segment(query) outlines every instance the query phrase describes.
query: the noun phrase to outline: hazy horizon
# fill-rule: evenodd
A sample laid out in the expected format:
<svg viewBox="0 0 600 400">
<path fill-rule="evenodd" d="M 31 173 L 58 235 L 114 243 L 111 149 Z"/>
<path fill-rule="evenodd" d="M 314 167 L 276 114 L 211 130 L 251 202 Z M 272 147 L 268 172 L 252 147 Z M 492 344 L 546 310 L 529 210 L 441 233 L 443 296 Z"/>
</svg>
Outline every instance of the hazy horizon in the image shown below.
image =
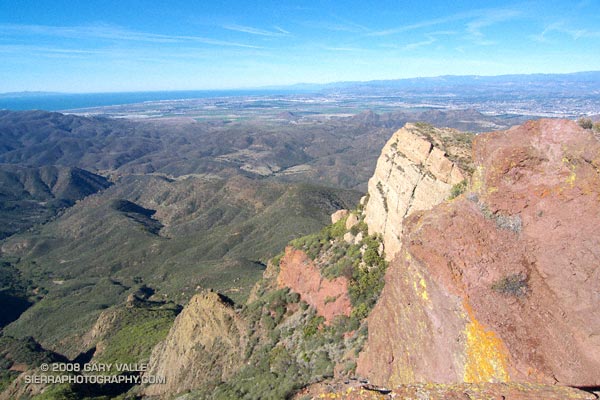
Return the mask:
<svg viewBox="0 0 600 400">
<path fill-rule="evenodd" d="M 151 4 L 140 0 L 102 2 L 40 1 L 25 0 L 0 4 L 0 52 L 4 61 L 0 65 L 0 92 L 39 91 L 69 93 L 97 93 L 204 90 L 240 90 L 305 83 L 320 84 L 344 81 L 366 81 L 456 75 L 558 74 L 600 70 L 600 32 L 595 23 L 600 15 L 600 4 L 592 1 L 544 1 L 488 2 L 485 7 L 472 0 L 449 3 L 441 1 L 399 5 L 395 2 L 326 1 L 310 7 L 298 2 L 263 0 L 256 2 L 193 4 L 180 0 L 164 4 Z"/>
<path fill-rule="evenodd" d="M 24 94 L 37 95 L 65 95 L 108 94 L 143 93 L 178 92 L 230 92 L 237 91 L 241 92 L 266 91 L 291 91 L 306 92 L 310 89 L 295 89 L 295 87 L 310 86 L 314 87 L 339 84 L 348 83 L 365 83 L 383 81 L 397 81 L 408 80 L 471 77 L 492 78 L 497 78 L 513 76 L 562 76 L 591 73 L 600 73 L 600 70 L 588 70 L 586 71 L 578 71 L 563 73 L 542 73 L 534 72 L 527 74 L 510 74 L 488 75 L 448 75 L 426 76 L 417 76 L 404 78 L 377 80 L 336 81 L 319 83 L 313 82 L 297 82 L 286 85 L 271 85 L 251 87 L 235 87 L 219 89 L 200 89 L 196 88 L 182 89 L 173 89 L 137 90 L 128 91 L 78 92 L 29 90 L 6 92 L 0 92 L 0 95 L 20 95 Z"/>
</svg>

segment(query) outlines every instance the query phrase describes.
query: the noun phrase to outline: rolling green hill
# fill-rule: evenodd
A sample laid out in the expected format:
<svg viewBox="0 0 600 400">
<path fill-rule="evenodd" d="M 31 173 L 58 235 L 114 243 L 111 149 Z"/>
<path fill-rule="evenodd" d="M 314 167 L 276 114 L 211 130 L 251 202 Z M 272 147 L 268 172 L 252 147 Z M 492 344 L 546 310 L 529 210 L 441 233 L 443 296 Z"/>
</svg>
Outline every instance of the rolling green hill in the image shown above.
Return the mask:
<svg viewBox="0 0 600 400">
<path fill-rule="evenodd" d="M 54 354 L 72 359 L 86 355 L 101 360 L 123 360 L 134 339 L 136 348 L 131 360 L 147 358 L 151 347 L 165 335 L 180 306 L 202 289 L 213 288 L 239 304 L 244 304 L 268 262 L 291 241 L 324 228 L 335 210 L 355 208 L 373 170 L 383 142 L 410 117 L 402 113 L 381 115 L 366 113 L 353 117 L 298 121 L 199 122 L 189 119 L 139 121 L 67 115 L 37 111 L 19 112 L 0 111 L 0 223 L 0 286 L 0 339 L 36 342 L 36 354 Z M 432 113 L 429 117 L 441 120 L 451 117 L 462 123 L 459 115 Z M 157 329 L 157 335 L 143 336 L 144 329 Z M 143 307 L 133 301 L 143 291 Z"/>
<path fill-rule="evenodd" d="M 16 165 L 0 164 L 0 239 L 24 230 L 36 224 L 45 222 L 63 208 L 72 206 L 76 201 L 110 186 L 110 182 L 103 177 L 78 168 L 49 166 L 35 167 L 27 167 Z"/>
<path fill-rule="evenodd" d="M 197 289 L 210 287 L 221 291 L 237 301 L 244 301 L 254 283 L 261 275 L 265 261 L 282 250 L 289 240 L 319 229 L 326 223 L 333 211 L 357 203 L 359 192 L 302 184 L 286 184 L 237 176 L 229 179 L 206 179 L 192 177 L 180 180 L 169 180 L 161 176 L 126 176 L 106 190 L 80 201 L 58 218 L 34 231 L 11 237 L 2 245 L 3 257 L 12 257 L 13 263 L 25 280 L 30 280 L 38 293 L 38 301 L 16 321 L 5 328 L 5 333 L 19 337 L 30 335 L 47 347 L 72 357 L 85 350 L 78 339 L 89 329 L 101 311 L 120 303 L 141 281 L 156 290 L 155 298 L 185 302 Z"/>
<path fill-rule="evenodd" d="M 0 163 L 39 166 L 55 165 L 80 168 L 103 175 L 118 176 L 133 174 L 159 174 L 172 177 L 179 177 L 191 174 L 206 174 L 229 177 L 241 174 L 253 178 L 267 178 L 288 181 L 318 183 L 322 185 L 365 190 L 381 148 L 392 133 L 407 122 L 420 121 L 477 132 L 506 127 L 516 121 L 484 115 L 472 110 L 409 112 L 399 111 L 382 114 L 367 112 L 349 117 L 303 119 L 299 121 L 286 119 L 270 120 L 261 119 L 259 115 L 254 119 L 233 122 L 195 120 L 191 118 L 170 118 L 139 121 L 101 117 L 87 117 L 39 111 L 10 112 L 0 110 Z"/>
</svg>

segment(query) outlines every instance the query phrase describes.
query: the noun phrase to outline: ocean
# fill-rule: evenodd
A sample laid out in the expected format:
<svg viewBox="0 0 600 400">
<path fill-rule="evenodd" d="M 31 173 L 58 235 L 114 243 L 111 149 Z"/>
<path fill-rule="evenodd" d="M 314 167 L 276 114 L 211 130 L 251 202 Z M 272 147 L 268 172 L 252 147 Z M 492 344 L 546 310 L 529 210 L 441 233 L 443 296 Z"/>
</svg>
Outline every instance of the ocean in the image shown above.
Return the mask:
<svg viewBox="0 0 600 400">
<path fill-rule="evenodd" d="M 16 110 L 35 110 L 58 111 L 72 110 L 84 108 L 130 104 L 154 101 L 222 97 L 257 96 L 268 96 L 287 95 L 307 92 L 303 91 L 291 90 L 206 90 L 204 91 L 177 91 L 143 92 L 99 93 L 72 94 L 54 93 L 30 93 L 0 94 L 0 109 Z"/>
</svg>

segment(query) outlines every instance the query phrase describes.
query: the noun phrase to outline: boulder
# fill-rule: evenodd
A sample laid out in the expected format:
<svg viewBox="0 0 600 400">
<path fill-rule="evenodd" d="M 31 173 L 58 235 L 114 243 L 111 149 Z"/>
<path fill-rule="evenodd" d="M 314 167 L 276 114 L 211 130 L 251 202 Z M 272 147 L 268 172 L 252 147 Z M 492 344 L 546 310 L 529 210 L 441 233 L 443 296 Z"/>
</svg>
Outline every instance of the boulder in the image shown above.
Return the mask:
<svg viewBox="0 0 600 400">
<path fill-rule="evenodd" d="M 357 215 L 354 213 L 350 213 L 347 218 L 345 226 L 348 231 L 350 229 L 359 223 L 359 219 Z"/>
<path fill-rule="evenodd" d="M 350 232 L 346 232 L 343 237 L 344 241 L 348 243 L 349 244 L 354 244 L 355 240 L 355 236 Z"/>
<path fill-rule="evenodd" d="M 342 209 L 340 210 L 338 210 L 331 215 L 331 220 L 332 224 L 334 224 L 339 221 L 348 216 L 349 212 L 348 210 Z"/>
</svg>

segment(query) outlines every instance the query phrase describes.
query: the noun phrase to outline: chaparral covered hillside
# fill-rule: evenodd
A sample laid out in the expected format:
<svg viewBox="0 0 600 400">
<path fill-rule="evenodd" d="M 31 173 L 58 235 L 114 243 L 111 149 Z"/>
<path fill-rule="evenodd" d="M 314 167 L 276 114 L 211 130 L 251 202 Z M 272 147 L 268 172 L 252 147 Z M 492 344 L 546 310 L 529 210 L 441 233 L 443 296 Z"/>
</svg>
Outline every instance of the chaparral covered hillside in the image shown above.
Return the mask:
<svg viewBox="0 0 600 400">
<path fill-rule="evenodd" d="M 116 391 L 123 398 L 192 399 L 372 398 L 457 399 L 594 399 L 593 388 L 600 386 L 600 220 L 600 142 L 593 132 L 567 120 L 538 120 L 503 131 L 475 135 L 413 122 L 396 131 L 384 146 L 368 186 L 368 193 L 352 208 L 358 193 L 241 177 L 195 182 L 196 178 L 122 177 L 113 185 L 84 200 L 40 229 L 47 237 L 17 235 L 4 242 L 4 252 L 23 257 L 14 263 L 14 274 L 52 267 L 53 252 L 40 245 L 52 239 L 74 259 L 79 247 L 107 225 L 86 213 L 87 206 L 108 220 L 145 228 L 136 233 L 155 241 L 149 254 L 164 269 L 160 248 L 174 243 L 195 244 L 177 249 L 192 258 L 203 254 L 189 249 L 216 249 L 198 230 L 208 225 L 201 203 L 190 213 L 168 206 L 199 195 L 204 184 L 216 190 L 207 204 L 227 204 L 226 210 L 251 202 L 247 218 L 253 229 L 240 220 L 233 244 L 244 249 L 248 241 L 256 254 L 285 240 L 281 226 L 312 209 L 335 211 L 328 226 L 292 241 L 267 262 L 261 277 L 243 297 L 228 288 L 223 278 L 218 292 L 197 283 L 182 311 L 177 296 L 159 296 L 165 278 L 140 274 L 140 282 L 114 279 L 95 280 L 93 288 L 112 298 L 60 326 L 37 327 L 35 339 L 7 338 L 0 347 L 11 378 L 3 396 L 52 395 L 57 387 L 26 385 L 24 376 L 35 373 L 42 360 L 64 360 L 86 350 L 93 362 L 141 361 L 149 363 L 148 376 L 165 376 L 166 384 L 133 385 Z M 27 330 L 29 321 L 42 321 L 59 312 L 56 293 L 41 293 L 37 303 L 4 330 L 16 336 Z M 72 385 L 59 388 L 63 395 L 80 399 L 87 388 Z M 190 284 L 206 271 L 188 268 L 177 277 Z M 81 214 L 94 223 L 97 230 L 73 229 Z M 79 327 L 78 335 L 64 336 L 63 325 Z M 63 271 L 69 262 L 58 263 L 53 271 Z M 73 250 L 68 234 L 80 238 Z M 177 188 L 176 197 L 163 191 Z M 144 181 L 159 182 L 148 188 Z M 54 285 L 64 285 L 52 275 Z M 142 272 L 150 269 L 131 264 Z M 64 298 L 79 296 L 76 290 Z"/>
</svg>

